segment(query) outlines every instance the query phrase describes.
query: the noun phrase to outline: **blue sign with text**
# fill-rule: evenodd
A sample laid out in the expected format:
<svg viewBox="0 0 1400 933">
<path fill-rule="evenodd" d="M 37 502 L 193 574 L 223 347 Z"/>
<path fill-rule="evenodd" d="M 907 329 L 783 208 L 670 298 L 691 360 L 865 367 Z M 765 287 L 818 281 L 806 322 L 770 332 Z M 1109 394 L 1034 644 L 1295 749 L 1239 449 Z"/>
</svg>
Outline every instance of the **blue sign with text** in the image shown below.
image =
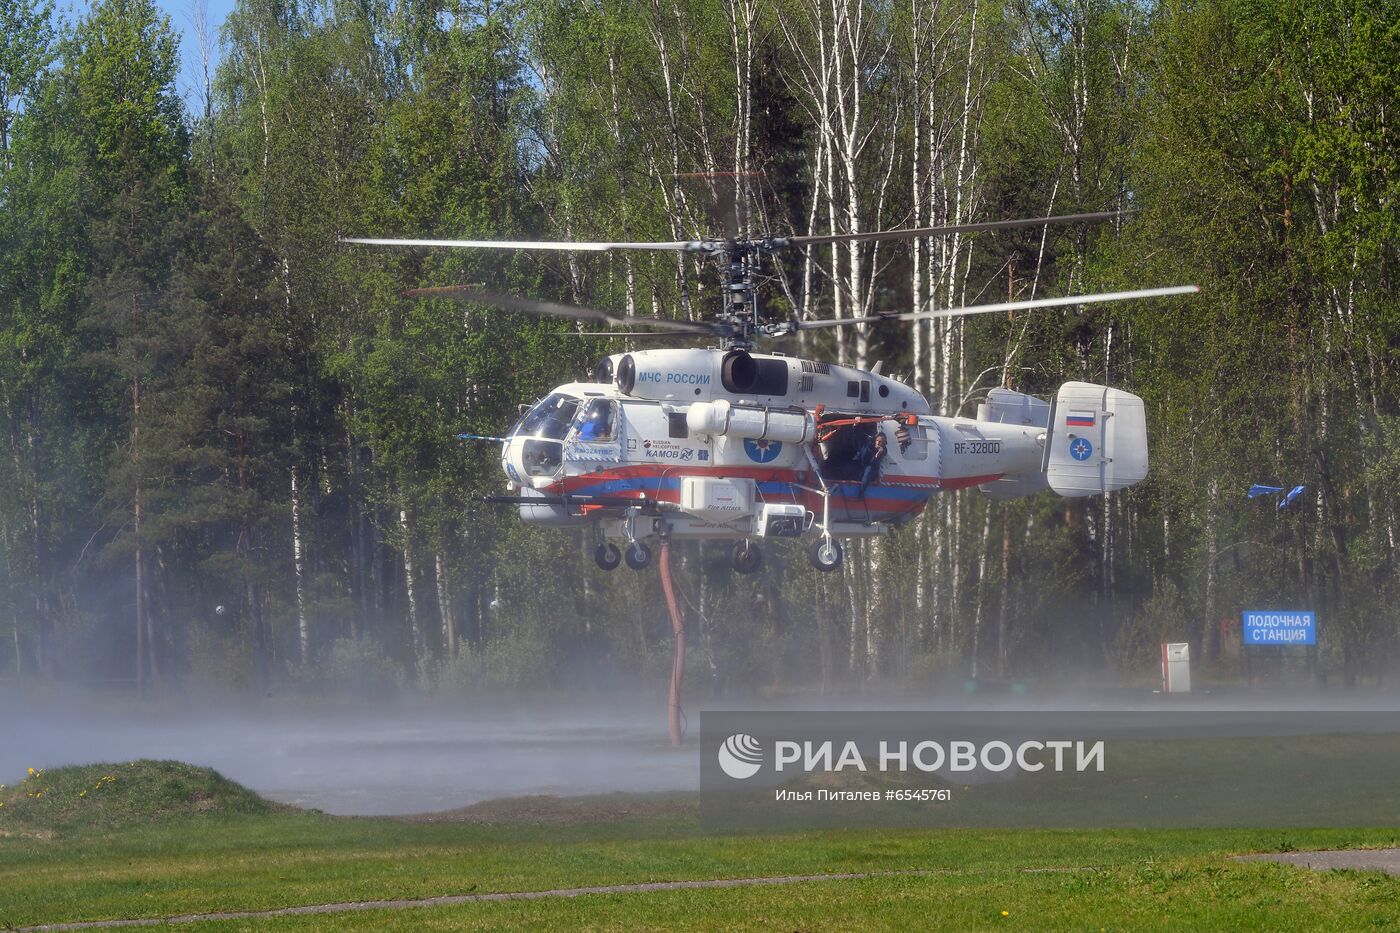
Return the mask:
<svg viewBox="0 0 1400 933">
<path fill-rule="evenodd" d="M 1312 611 L 1260 610 L 1243 611 L 1242 641 L 1244 645 L 1316 645 L 1316 614 Z"/>
</svg>

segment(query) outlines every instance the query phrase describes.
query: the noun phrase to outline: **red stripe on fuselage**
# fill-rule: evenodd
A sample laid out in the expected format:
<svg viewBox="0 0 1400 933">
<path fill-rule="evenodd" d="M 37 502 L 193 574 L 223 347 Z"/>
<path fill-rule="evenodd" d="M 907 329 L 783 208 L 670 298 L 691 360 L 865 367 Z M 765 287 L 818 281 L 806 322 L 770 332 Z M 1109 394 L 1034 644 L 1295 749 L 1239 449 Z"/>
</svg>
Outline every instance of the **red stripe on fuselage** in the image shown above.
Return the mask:
<svg viewBox="0 0 1400 933">
<path fill-rule="evenodd" d="M 603 469 L 595 472 L 566 477 L 546 488 L 547 492 L 567 495 L 597 484 L 634 479 L 679 479 L 689 476 L 712 476 L 718 478 L 750 479 L 758 483 L 800 484 L 806 488 L 793 487 L 789 493 L 761 493 L 760 503 L 798 502 L 811 511 L 820 513 L 823 505 L 821 493 L 814 491 L 820 483 L 811 471 L 737 466 L 679 466 L 672 464 L 636 464 Z M 919 500 L 881 496 L 881 487 L 897 486 L 927 489 L 929 494 L 966 488 L 1001 479 L 1003 473 L 943 479 L 924 476 L 885 475 L 868 487 L 864 498 L 840 494 L 832 495 L 831 506 L 837 521 L 884 521 L 921 512 L 927 503 L 927 498 Z M 608 496 L 624 498 L 636 497 L 638 503 L 651 502 L 679 505 L 680 488 L 650 491 L 641 490 L 609 492 Z M 845 480 L 831 482 L 844 488 L 858 485 L 858 481 Z"/>
</svg>

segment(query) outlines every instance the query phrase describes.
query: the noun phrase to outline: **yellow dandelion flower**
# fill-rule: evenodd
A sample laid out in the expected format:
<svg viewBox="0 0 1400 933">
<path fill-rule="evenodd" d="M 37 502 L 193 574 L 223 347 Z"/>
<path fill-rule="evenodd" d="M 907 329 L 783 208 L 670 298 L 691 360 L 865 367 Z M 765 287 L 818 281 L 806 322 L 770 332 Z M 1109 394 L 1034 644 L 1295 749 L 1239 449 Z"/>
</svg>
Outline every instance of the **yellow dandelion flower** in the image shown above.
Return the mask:
<svg viewBox="0 0 1400 933">
<path fill-rule="evenodd" d="M 32 766 L 27 769 L 28 776 L 32 778 L 37 774 L 36 770 Z"/>
<path fill-rule="evenodd" d="M 1001 910 L 1001 916 L 1003 917 L 1007 917 L 1009 916 L 1009 912 L 1005 910 Z"/>
<path fill-rule="evenodd" d="M 80 791 L 78 795 L 81 799 L 87 796 L 87 790 L 85 789 L 81 791 Z"/>
</svg>

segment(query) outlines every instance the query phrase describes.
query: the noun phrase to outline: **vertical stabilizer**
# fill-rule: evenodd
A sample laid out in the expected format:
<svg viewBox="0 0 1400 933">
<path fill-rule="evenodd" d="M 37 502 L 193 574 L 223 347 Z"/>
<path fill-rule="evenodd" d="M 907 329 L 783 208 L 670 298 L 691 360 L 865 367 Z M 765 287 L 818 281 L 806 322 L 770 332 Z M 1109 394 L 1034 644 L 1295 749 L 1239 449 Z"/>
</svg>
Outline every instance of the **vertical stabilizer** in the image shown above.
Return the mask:
<svg viewBox="0 0 1400 933">
<path fill-rule="evenodd" d="M 1149 473 L 1144 404 L 1140 398 L 1127 392 L 1089 383 L 1070 382 L 1062 385 L 1051 408 L 1045 446 L 1045 474 L 1049 486 L 1063 497 L 1076 497 L 1105 494 L 1140 482 Z"/>
</svg>

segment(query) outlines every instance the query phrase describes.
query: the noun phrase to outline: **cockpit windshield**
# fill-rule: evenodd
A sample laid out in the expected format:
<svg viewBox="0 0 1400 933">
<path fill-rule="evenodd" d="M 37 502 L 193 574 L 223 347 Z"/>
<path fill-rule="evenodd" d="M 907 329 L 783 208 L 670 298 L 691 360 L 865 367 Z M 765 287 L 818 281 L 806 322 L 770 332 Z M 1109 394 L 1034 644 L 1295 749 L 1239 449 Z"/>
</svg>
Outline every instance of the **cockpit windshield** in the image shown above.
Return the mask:
<svg viewBox="0 0 1400 933">
<path fill-rule="evenodd" d="M 555 392 L 538 403 L 524 416 L 512 436 L 525 437 L 535 437 L 562 440 L 568 431 L 577 411 L 580 399 Z"/>
</svg>

